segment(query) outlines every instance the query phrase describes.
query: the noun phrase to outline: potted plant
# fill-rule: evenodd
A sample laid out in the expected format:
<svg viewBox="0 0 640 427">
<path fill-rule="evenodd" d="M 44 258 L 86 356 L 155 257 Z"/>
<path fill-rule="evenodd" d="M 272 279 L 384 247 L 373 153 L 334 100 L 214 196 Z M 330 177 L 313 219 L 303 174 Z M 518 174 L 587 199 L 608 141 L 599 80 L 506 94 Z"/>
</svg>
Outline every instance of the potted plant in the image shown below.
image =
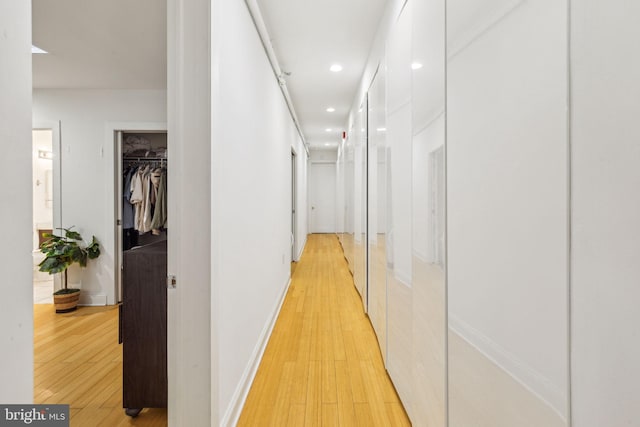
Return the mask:
<svg viewBox="0 0 640 427">
<path fill-rule="evenodd" d="M 44 235 L 47 239 L 40 246 L 41 251 L 45 254 L 45 258 L 39 265 L 39 271 L 48 272 L 49 274 L 64 273 L 63 278 L 63 288 L 54 293 L 54 302 L 57 313 L 63 313 L 72 311 L 76 309 L 79 299 L 80 289 L 68 288 L 68 283 L 67 270 L 72 264 L 77 263 L 82 267 L 87 266 L 87 260 L 97 258 L 100 254 L 99 244 L 94 235 L 90 244 L 84 243 L 82 236 L 71 228 L 57 228 L 65 233 L 61 236 L 47 233 Z"/>
</svg>

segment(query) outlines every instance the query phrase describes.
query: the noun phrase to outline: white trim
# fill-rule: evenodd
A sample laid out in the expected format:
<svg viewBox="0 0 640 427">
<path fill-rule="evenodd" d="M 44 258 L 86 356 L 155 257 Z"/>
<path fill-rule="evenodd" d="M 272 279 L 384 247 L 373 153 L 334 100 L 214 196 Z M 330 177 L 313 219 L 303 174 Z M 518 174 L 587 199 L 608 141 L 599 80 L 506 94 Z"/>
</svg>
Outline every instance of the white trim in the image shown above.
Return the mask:
<svg viewBox="0 0 640 427">
<path fill-rule="evenodd" d="M 427 119 L 423 125 L 419 125 L 420 127 L 412 133 L 414 137 L 420 134 L 424 131 L 428 129 L 439 119 L 443 116 L 445 112 L 444 109 L 440 109 L 431 117 Z M 441 144 L 437 146 L 439 147 L 444 145 L 445 144 Z"/>
<path fill-rule="evenodd" d="M 424 264 L 429 264 L 430 262 L 428 259 L 428 254 L 422 251 L 420 251 L 414 248 L 413 251 L 413 256 L 419 260 L 421 262 L 426 263 Z"/>
<path fill-rule="evenodd" d="M 410 288 L 412 287 L 412 276 L 410 275 L 405 274 L 394 269 L 393 273 L 395 279 L 398 283 Z"/>
<path fill-rule="evenodd" d="M 53 172 L 53 204 L 52 229 L 61 228 L 63 223 L 62 198 L 62 178 L 61 157 L 62 153 L 61 146 L 61 122 L 58 120 L 32 120 L 32 130 L 46 130 L 50 129 L 52 132 L 52 137 L 53 153 L 54 157 L 52 166 Z M 53 275 L 54 289 L 59 289 L 62 287 L 61 276 L 60 274 Z"/>
<path fill-rule="evenodd" d="M 565 392 L 554 384 L 551 380 L 495 342 L 478 330 L 464 322 L 449 312 L 449 328 L 489 360 L 547 405 L 562 419 L 566 420 L 567 401 Z"/>
<path fill-rule="evenodd" d="M 104 306 L 108 305 L 107 302 L 107 295 L 101 294 L 90 294 L 86 292 L 81 292 L 79 301 L 77 305 L 84 306 Z"/>
<path fill-rule="evenodd" d="M 308 234 L 305 234 L 304 240 L 301 245 L 296 257 L 296 261 L 299 261 L 301 258 L 304 251 L 304 249 L 306 246 L 307 241 L 308 237 Z"/>
<path fill-rule="evenodd" d="M 387 117 L 391 116 L 397 113 L 404 108 L 408 106 L 412 106 L 412 101 L 410 95 L 407 99 L 403 100 L 393 107 L 388 109 L 387 112 Z"/>
<path fill-rule="evenodd" d="M 330 164 L 335 165 L 337 161 L 333 160 L 315 160 L 311 159 L 309 160 L 311 164 Z"/>
<path fill-rule="evenodd" d="M 221 426 L 234 426 L 237 424 L 252 384 L 272 333 L 274 327 L 278 318 L 288 290 L 291 283 L 290 277 L 283 290 L 278 303 L 264 327 L 249 362 L 233 395 L 230 403 L 220 423 Z"/>
</svg>

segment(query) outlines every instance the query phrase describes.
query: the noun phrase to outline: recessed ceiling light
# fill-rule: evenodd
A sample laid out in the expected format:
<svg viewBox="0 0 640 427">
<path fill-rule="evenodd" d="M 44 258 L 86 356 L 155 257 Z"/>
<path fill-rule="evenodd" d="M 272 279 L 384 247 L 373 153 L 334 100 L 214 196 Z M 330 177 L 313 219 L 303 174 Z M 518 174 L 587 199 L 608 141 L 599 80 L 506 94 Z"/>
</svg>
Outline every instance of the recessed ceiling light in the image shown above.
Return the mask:
<svg viewBox="0 0 640 427">
<path fill-rule="evenodd" d="M 414 70 L 417 70 L 423 67 L 423 64 L 416 62 L 415 62 L 411 64 L 411 68 Z"/>
<path fill-rule="evenodd" d="M 335 72 L 339 72 L 343 70 L 343 67 L 339 64 L 334 64 L 330 66 L 330 71 Z"/>
<path fill-rule="evenodd" d="M 378 130 L 376 131 L 381 132 L 385 132 L 387 129 L 385 127 L 381 127 L 376 129 Z"/>
<path fill-rule="evenodd" d="M 323 145 L 327 146 L 331 146 L 333 144 L 329 143 L 326 143 Z"/>
<path fill-rule="evenodd" d="M 48 52 L 34 45 L 32 45 L 31 49 L 31 53 L 34 54 L 47 54 Z"/>
<path fill-rule="evenodd" d="M 326 132 L 330 132 L 333 130 L 331 128 L 327 128 L 326 130 L 325 128 Z"/>
<path fill-rule="evenodd" d="M 325 110 L 328 112 L 334 112 L 335 110 L 335 108 L 331 107 L 329 107 Z"/>
</svg>

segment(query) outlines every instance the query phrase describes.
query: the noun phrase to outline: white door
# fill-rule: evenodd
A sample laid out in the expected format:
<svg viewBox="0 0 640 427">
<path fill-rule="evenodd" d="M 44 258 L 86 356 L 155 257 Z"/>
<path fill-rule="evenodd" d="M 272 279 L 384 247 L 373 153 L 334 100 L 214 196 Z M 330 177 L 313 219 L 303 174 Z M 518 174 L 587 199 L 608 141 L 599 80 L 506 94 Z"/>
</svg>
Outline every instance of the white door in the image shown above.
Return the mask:
<svg viewBox="0 0 640 427">
<path fill-rule="evenodd" d="M 335 233 L 335 202 L 336 180 L 336 166 L 332 163 L 311 163 L 310 168 L 309 182 L 310 194 L 310 227 L 311 233 Z"/>
</svg>

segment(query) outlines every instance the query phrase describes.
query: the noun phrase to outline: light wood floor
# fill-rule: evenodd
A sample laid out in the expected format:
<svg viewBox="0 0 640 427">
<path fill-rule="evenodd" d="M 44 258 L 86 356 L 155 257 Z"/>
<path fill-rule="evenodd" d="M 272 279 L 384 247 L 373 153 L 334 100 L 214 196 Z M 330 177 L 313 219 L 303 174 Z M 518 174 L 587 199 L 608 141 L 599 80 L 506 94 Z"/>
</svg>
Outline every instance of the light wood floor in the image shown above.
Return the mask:
<svg viewBox="0 0 640 427">
<path fill-rule="evenodd" d="M 82 427 L 101 426 L 110 427 L 134 425 L 139 426 L 167 426 L 167 411 L 162 409 L 145 409 L 136 419 L 132 419 L 124 414 L 122 406 L 122 347 L 118 343 L 118 307 L 80 307 L 76 312 L 65 314 L 56 314 L 52 304 L 36 304 L 34 308 L 35 334 L 34 345 L 34 404 L 70 404 L 71 427 Z"/>
<path fill-rule="evenodd" d="M 408 426 L 410 423 L 385 370 L 374 332 L 368 319 L 363 313 L 361 299 L 355 288 L 336 235 L 310 235 L 303 256 L 296 267 L 290 287 L 239 421 L 239 426 L 367 426 Z"/>
<path fill-rule="evenodd" d="M 363 314 L 362 306 L 335 235 L 311 235 L 302 259 L 295 267 L 291 285 L 239 422 L 239 426 L 406 426 L 410 424 L 383 366 L 375 335 L 367 317 Z M 66 403 L 71 405 L 71 427 L 111 426 L 167 426 L 167 410 L 145 409 L 136 420 L 126 416 L 122 408 L 122 348 L 117 342 L 118 324 L 117 307 L 82 307 L 74 313 L 56 315 L 51 304 L 34 305 L 35 335 L 34 345 L 35 373 L 34 402 L 46 404 Z"/>
</svg>

